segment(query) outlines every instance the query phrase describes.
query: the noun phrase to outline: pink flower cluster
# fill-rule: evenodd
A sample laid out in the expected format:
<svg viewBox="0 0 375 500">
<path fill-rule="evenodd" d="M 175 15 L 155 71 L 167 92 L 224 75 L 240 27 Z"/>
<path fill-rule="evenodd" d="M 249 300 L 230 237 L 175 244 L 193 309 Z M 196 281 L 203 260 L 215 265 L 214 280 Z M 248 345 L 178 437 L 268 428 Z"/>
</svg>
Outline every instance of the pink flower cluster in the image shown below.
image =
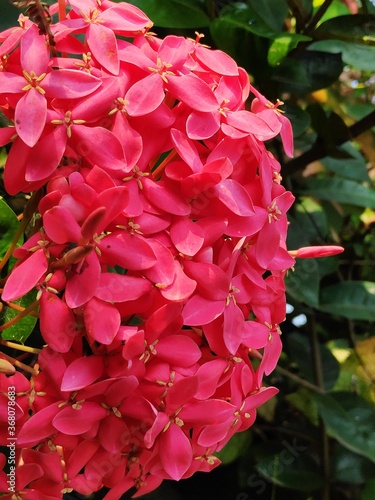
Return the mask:
<svg viewBox="0 0 375 500">
<path fill-rule="evenodd" d="M 13 141 L 5 167 L 4 181 L 9 194 L 42 190 L 35 232 L 14 254 L 18 261 L 5 284 L 2 301 L 14 301 L 36 287 L 40 301 L 39 326 L 45 344 L 30 380 L 20 373 L 0 379 L 0 404 L 5 406 L 7 385 L 16 386 L 18 467 L 16 490 L 22 498 L 57 499 L 72 489 L 86 495 L 105 487 L 111 489 L 105 498 L 115 500 L 135 486 L 139 497 L 155 488 L 165 479 L 179 480 L 200 471 L 209 471 L 221 462 L 212 454 L 223 448 L 233 434 L 250 428 L 256 417 L 256 409 L 278 391 L 264 386 L 261 379 L 275 368 L 281 349 L 279 325 L 285 318 L 285 273 L 295 262 L 286 249 L 287 211 L 295 198 L 280 183 L 280 165 L 263 143 L 280 134 L 287 155 L 292 156 L 291 125 L 279 109 L 250 86 L 248 76 L 227 54 L 203 46 L 200 34 L 194 40 L 172 35 L 161 40 L 149 31 L 153 23 L 135 6 L 103 0 L 67 0 L 67 17 L 50 25 L 56 44 L 51 52 L 48 39 L 30 19 L 20 15 L 19 26 L 0 33 L 0 110 L 15 125 L 0 129 L 0 146 Z M 5 472 L 0 475 L 1 490 L 7 492 Z M 1 436 L 6 436 L 6 421 L 1 417 Z M 251 93 L 253 98 L 250 111 L 244 105 Z"/>
</svg>

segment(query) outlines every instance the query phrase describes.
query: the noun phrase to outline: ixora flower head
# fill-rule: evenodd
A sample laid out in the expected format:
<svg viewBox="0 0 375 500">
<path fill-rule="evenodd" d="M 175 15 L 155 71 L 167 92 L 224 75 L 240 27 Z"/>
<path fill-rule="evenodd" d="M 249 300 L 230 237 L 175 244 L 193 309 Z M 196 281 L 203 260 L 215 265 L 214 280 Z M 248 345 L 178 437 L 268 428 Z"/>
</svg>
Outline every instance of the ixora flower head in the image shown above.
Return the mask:
<svg viewBox="0 0 375 500">
<path fill-rule="evenodd" d="M 5 394 L 10 383 L 15 389 L 17 408 L 15 416 L 19 470 L 13 492 L 19 498 L 58 499 L 71 490 L 87 495 L 104 487 L 110 489 L 105 498 L 115 500 L 134 487 L 136 497 L 155 489 L 165 479 L 181 480 L 199 471 L 209 471 L 221 462 L 215 456 L 235 433 L 248 429 L 255 421 L 257 408 L 278 392 L 276 388 L 264 385 L 263 376 L 273 372 L 282 349 L 279 324 L 284 320 L 286 307 L 284 277 L 296 257 L 311 256 L 306 248 L 289 253 L 286 248 L 287 213 L 295 197 L 280 184 L 280 166 L 264 143 L 280 134 L 287 155 L 293 155 L 291 125 L 278 109 L 251 86 L 247 75 L 227 54 L 207 48 L 199 41 L 171 35 L 162 40 L 149 31 L 153 22 L 135 6 L 103 0 L 61 0 L 49 9 L 56 17 L 49 25 L 44 11 L 19 17 L 19 27 L 0 33 L 0 109 L 12 125 L 0 130 L 0 145 L 11 144 L 3 178 L 9 194 L 33 192 L 37 223 L 24 244 L 12 252 L 17 261 L 4 283 L 1 301 L 9 303 L 37 289 L 34 311 L 45 346 L 35 353 L 28 378 L 1 359 L 0 391 Z M 1 473 L 0 483 L 6 485 L 6 472 Z M 251 111 L 244 105 L 251 93 Z"/>
</svg>

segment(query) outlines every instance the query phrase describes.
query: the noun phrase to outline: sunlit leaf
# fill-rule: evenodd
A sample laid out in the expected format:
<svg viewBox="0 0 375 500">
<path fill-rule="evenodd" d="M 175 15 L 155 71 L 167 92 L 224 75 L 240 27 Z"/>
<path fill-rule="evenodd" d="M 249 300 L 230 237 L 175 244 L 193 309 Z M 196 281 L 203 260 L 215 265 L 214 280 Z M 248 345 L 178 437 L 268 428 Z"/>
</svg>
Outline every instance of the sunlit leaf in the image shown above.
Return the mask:
<svg viewBox="0 0 375 500">
<path fill-rule="evenodd" d="M 268 53 L 268 62 L 273 66 L 277 65 L 280 61 L 286 57 L 290 51 L 296 47 L 300 41 L 310 41 L 311 37 L 306 36 L 295 33 L 282 33 L 276 37 L 272 43 Z"/>
</svg>

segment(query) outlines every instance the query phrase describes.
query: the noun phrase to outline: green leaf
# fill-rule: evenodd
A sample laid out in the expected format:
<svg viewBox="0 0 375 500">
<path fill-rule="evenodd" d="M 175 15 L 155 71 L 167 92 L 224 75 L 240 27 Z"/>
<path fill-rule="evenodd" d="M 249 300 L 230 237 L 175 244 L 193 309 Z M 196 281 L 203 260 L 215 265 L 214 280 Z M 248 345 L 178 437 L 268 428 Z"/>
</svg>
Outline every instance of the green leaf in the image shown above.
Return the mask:
<svg viewBox="0 0 375 500">
<path fill-rule="evenodd" d="M 2 338 L 5 340 L 17 341 L 23 344 L 31 334 L 35 326 L 37 319 L 36 317 L 28 315 L 12 326 L 5 329 L 2 333 Z M 3 324 L 11 320 L 19 314 L 19 312 L 5 305 L 0 314 L 0 324 Z M 31 290 L 30 292 L 19 299 L 12 302 L 24 308 L 25 308 L 32 304 L 36 297 L 36 290 Z"/>
<path fill-rule="evenodd" d="M 234 435 L 221 451 L 215 454 L 221 460 L 223 464 L 227 464 L 231 463 L 240 457 L 249 447 L 252 441 L 252 436 L 251 432 L 242 432 Z"/>
<path fill-rule="evenodd" d="M 339 16 L 350 14 L 350 11 L 348 7 L 343 1 L 339 0 L 333 0 L 331 4 L 329 6 L 327 10 L 319 21 L 319 25 L 328 20 Z M 320 5 L 324 2 L 321 0 L 319 3 Z"/>
<path fill-rule="evenodd" d="M 204 9 L 204 0 L 129 0 L 129 3 L 138 7 L 146 13 L 156 26 L 168 28 L 197 28 L 209 26 L 210 20 Z"/>
<path fill-rule="evenodd" d="M 304 51 L 292 58 L 286 57 L 276 68 L 272 80 L 279 82 L 282 91 L 289 92 L 293 92 L 299 95 L 311 92 L 328 86 L 335 82 L 342 72 L 343 68 L 341 55 L 317 51 Z"/>
<path fill-rule="evenodd" d="M 308 48 L 308 50 L 318 50 L 336 54 L 340 54 L 344 63 L 365 71 L 375 71 L 375 46 L 361 45 L 355 43 L 338 40 L 323 40 L 312 43 Z"/>
<path fill-rule="evenodd" d="M 352 411 L 348 411 L 342 404 L 346 397 L 353 401 L 353 394 L 349 393 L 340 393 L 341 397 L 334 393 L 330 395 L 314 394 L 313 397 L 317 400 L 319 413 L 326 427 L 328 434 L 348 449 L 375 462 L 375 412 L 372 407 L 368 404 L 360 397 L 356 397 L 355 406 L 352 406 Z M 366 412 L 360 411 L 365 407 Z"/>
<path fill-rule="evenodd" d="M 294 103 L 290 101 L 285 101 L 284 105 L 282 109 L 285 111 L 285 115 L 290 119 L 292 125 L 293 133 L 294 138 L 301 136 L 310 126 L 310 118 L 309 114 L 300 107 Z"/>
<path fill-rule="evenodd" d="M 237 3 L 224 8 L 220 16 L 213 21 L 210 26 L 210 33 L 217 47 L 224 51 L 233 57 L 239 65 L 243 67 L 254 76 L 255 81 L 263 82 L 268 80 L 270 69 L 267 63 L 267 55 L 269 47 L 269 40 L 266 35 L 270 36 L 274 33 L 272 29 L 265 24 L 264 21 L 245 4 L 241 3 Z M 264 33 L 260 36 L 257 36 L 258 32 Z"/>
<path fill-rule="evenodd" d="M 362 493 L 362 495 L 361 500 L 373 500 L 375 497 L 375 479 L 371 479 L 371 480 L 367 482 Z"/>
<path fill-rule="evenodd" d="M 295 266 L 295 271 L 289 271 L 285 281 L 287 289 L 287 293 L 295 300 L 298 302 L 302 302 L 313 307 L 317 307 L 319 303 L 319 283 L 320 279 L 316 259 L 299 259 Z"/>
<path fill-rule="evenodd" d="M 300 372 L 304 378 L 312 383 L 315 381 L 312 359 L 312 355 L 310 343 L 306 337 L 298 333 L 292 333 L 287 336 L 287 348 L 290 354 L 291 361 L 297 364 Z M 339 376 L 340 366 L 338 362 L 331 352 L 325 347 L 325 346 L 319 345 L 320 355 L 322 361 L 322 365 L 324 388 L 327 390 L 331 389 L 335 384 Z"/>
<path fill-rule="evenodd" d="M 268 53 L 268 61 L 270 65 L 275 66 L 283 59 L 287 56 L 289 52 L 297 46 L 300 41 L 308 41 L 312 40 L 311 37 L 306 36 L 295 33 L 284 33 L 277 36 L 272 43 Z"/>
<path fill-rule="evenodd" d="M 361 153 L 352 146 L 349 141 L 340 147 L 352 158 L 342 159 L 333 158 L 328 156 L 322 159 L 321 161 L 325 167 L 341 176 L 358 181 L 370 181 L 365 160 Z"/>
<path fill-rule="evenodd" d="M 307 182 L 303 191 L 303 194 L 307 194 L 324 200 L 364 207 L 375 208 L 375 190 L 354 181 L 337 178 L 321 179 L 312 179 Z"/>
<path fill-rule="evenodd" d="M 276 31 L 282 31 L 285 18 L 286 18 L 288 13 L 288 8 L 286 0 L 262 0 L 260 3 L 259 0 L 248 0 L 247 3 L 251 8 L 259 14 L 259 15 L 265 22 L 268 25 Z"/>
<path fill-rule="evenodd" d="M 360 44 L 375 45 L 375 20 L 373 15 L 358 14 L 356 15 L 346 15 L 335 17 L 324 22 L 314 31 L 314 38 L 327 40 L 328 39 L 340 40 Z"/>
<path fill-rule="evenodd" d="M 16 215 L 13 211 L 0 196 L 0 232 L 1 236 L 0 241 L 0 259 L 4 256 L 11 243 L 16 232 L 19 226 L 19 222 Z M 22 244 L 21 238 L 19 243 Z"/>
<path fill-rule="evenodd" d="M 364 281 L 346 281 L 338 284 L 328 286 L 322 289 L 321 294 L 319 309 L 330 313 L 331 314 L 342 316 L 350 319 L 375 321 L 375 283 Z"/>
<path fill-rule="evenodd" d="M 211 33 L 214 34 L 222 33 L 230 37 L 232 32 L 239 29 L 262 37 L 271 38 L 275 38 L 278 34 L 259 14 L 254 8 L 244 3 L 239 2 L 228 6 L 222 10 L 220 17 L 216 18 L 211 24 Z"/>
<path fill-rule="evenodd" d="M 335 477 L 339 482 L 358 484 L 363 484 L 368 479 L 375 477 L 375 464 L 364 457 L 350 451 L 343 447 L 339 446 L 332 458 L 332 466 Z"/>
<path fill-rule="evenodd" d="M 333 111 L 326 113 L 321 105 L 317 103 L 307 106 L 306 110 L 309 114 L 311 118 L 311 123 L 314 130 L 318 133 L 319 137 L 323 142 L 326 150 L 329 156 L 341 158 L 349 158 L 352 156 L 344 150 L 340 148 L 336 145 L 349 140 L 350 136 L 349 129 L 341 117 Z"/>
<path fill-rule="evenodd" d="M 269 455 L 257 462 L 256 468 L 260 474 L 274 484 L 283 487 L 297 491 L 310 492 L 320 489 L 322 485 L 322 480 L 317 466 L 313 460 L 308 456 L 302 446 L 300 446 L 301 452 L 297 448 L 293 449 L 290 445 L 284 448 L 280 453 Z"/>
</svg>

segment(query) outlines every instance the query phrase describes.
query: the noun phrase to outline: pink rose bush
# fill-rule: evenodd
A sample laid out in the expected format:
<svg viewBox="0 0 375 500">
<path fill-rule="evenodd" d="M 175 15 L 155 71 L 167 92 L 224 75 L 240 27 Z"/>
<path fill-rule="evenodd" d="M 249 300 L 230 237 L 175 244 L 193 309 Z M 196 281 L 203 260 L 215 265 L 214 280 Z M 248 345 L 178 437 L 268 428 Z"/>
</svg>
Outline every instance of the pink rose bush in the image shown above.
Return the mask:
<svg viewBox="0 0 375 500">
<path fill-rule="evenodd" d="M 5 409 L 7 385 L 16 387 L 17 466 L 16 498 L 55 500 L 71 490 L 86 495 L 105 487 L 110 489 L 104 499 L 115 500 L 135 486 L 135 498 L 153 490 L 165 479 L 181 480 L 199 471 L 209 471 L 221 463 L 215 456 L 235 433 L 248 429 L 255 421 L 257 408 L 277 393 L 277 388 L 264 386 L 262 379 L 274 370 L 282 348 L 279 325 L 285 319 L 286 306 L 284 276 L 296 257 L 310 256 L 308 249 L 293 254 L 286 251 L 287 213 L 295 197 L 280 184 L 280 165 L 264 143 L 280 134 L 287 156 L 293 153 L 291 125 L 280 109 L 250 85 L 247 73 L 226 54 L 203 45 L 199 34 L 194 40 L 172 35 L 162 39 L 150 32 L 152 21 L 135 6 L 104 0 L 67 0 L 51 6 L 51 14 L 61 13 L 50 26 L 55 46 L 32 19 L 20 15 L 19 26 L 0 33 L 0 109 L 12 125 L 0 130 L 0 145 L 11 144 L 4 172 L 5 187 L 10 194 L 37 192 L 39 197 L 34 233 L 14 252 L 17 262 L 5 283 L 1 301 L 10 303 L 34 289 L 38 290 L 39 329 L 45 345 L 34 361 L 34 373 L 29 379 L 19 371 L 10 376 L 0 375 L 0 405 Z M 4 412 L 0 421 L 2 445 L 6 445 L 6 420 Z M 0 476 L 1 491 L 8 492 L 5 471 Z M 244 105 L 251 96 L 251 109 Z M 63 4 L 68 14 L 61 16 Z"/>
</svg>

